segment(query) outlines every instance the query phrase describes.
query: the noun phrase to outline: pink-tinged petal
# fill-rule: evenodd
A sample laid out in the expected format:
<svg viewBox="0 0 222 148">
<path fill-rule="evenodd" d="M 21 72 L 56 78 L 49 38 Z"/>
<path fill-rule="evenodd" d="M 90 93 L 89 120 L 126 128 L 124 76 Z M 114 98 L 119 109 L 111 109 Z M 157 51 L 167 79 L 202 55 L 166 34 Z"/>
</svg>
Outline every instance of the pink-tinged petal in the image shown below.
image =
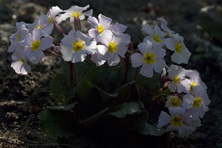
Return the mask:
<svg viewBox="0 0 222 148">
<path fill-rule="evenodd" d="M 183 138 L 184 137 L 188 137 L 195 129 L 192 127 L 188 126 L 184 124 L 180 127 L 178 127 L 178 136 Z"/>
<path fill-rule="evenodd" d="M 140 74 L 149 78 L 153 76 L 153 69 L 152 65 L 147 66 L 146 64 L 143 64 L 140 70 Z"/>
<path fill-rule="evenodd" d="M 45 37 L 41 40 L 41 44 L 39 48 L 44 51 L 45 49 L 50 48 L 53 43 L 53 39 L 51 37 L 47 36 Z"/>
<path fill-rule="evenodd" d="M 169 108 L 169 112 L 171 116 L 178 115 L 182 115 L 185 111 L 185 109 L 181 107 L 169 107 L 168 110 Z"/>
<path fill-rule="evenodd" d="M 156 54 L 155 58 L 157 58 L 161 57 L 162 58 L 166 55 L 165 50 L 163 50 L 159 44 L 157 44 L 153 47 L 152 52 L 153 54 L 154 52 Z"/>
<path fill-rule="evenodd" d="M 133 67 L 135 68 L 140 66 L 144 63 L 142 59 L 144 57 L 139 53 L 135 53 L 131 55 L 131 62 Z"/>
<path fill-rule="evenodd" d="M 74 52 L 71 56 L 71 61 L 72 63 L 83 62 L 85 60 L 86 56 L 87 55 L 81 52 Z"/>
<path fill-rule="evenodd" d="M 62 44 L 69 46 L 73 47 L 71 46 L 73 46 L 73 42 L 76 41 L 77 41 L 76 33 L 73 29 L 72 31 L 70 31 L 68 35 L 67 35 L 61 40 Z"/>
<path fill-rule="evenodd" d="M 56 15 L 63 11 L 64 10 L 61 10 L 58 6 L 54 6 L 48 11 L 47 16 L 51 16 L 50 17 L 52 16 L 55 17 Z"/>
<path fill-rule="evenodd" d="M 159 116 L 158 123 L 157 127 L 160 128 L 161 128 L 170 123 L 171 116 L 165 112 L 163 111 L 162 110 Z"/>
<path fill-rule="evenodd" d="M 106 46 L 102 45 L 97 45 L 97 47 L 99 54 L 101 54 L 103 57 L 107 52 L 108 50 Z"/>
<path fill-rule="evenodd" d="M 92 54 L 91 55 L 95 53 L 96 51 L 96 42 L 94 41 L 88 41 L 90 42 L 86 42 L 83 49 L 81 50 L 88 54 Z"/>
<path fill-rule="evenodd" d="M 71 17 L 70 13 L 63 13 L 65 14 L 61 14 L 59 18 L 57 20 L 58 25 L 59 24 L 63 21 L 64 21 L 70 17 Z"/>
<path fill-rule="evenodd" d="M 157 25 L 155 25 L 154 30 L 154 34 L 159 35 L 159 38 L 162 38 L 167 35 L 167 34 L 162 31 L 161 30 L 159 26 Z"/>
<path fill-rule="evenodd" d="M 205 114 L 209 109 L 207 106 L 203 105 L 202 105 L 198 108 L 199 109 L 195 109 L 197 113 L 197 110 L 198 110 L 198 114 L 200 118 L 203 118 Z"/>
<path fill-rule="evenodd" d="M 26 64 L 28 63 L 23 63 L 20 70 L 21 74 L 25 74 L 24 75 L 31 71 L 31 69 L 30 65 Z"/>
<path fill-rule="evenodd" d="M 193 103 L 194 97 L 192 95 L 188 94 L 186 94 L 183 98 L 183 108 L 187 109 L 191 109 L 193 107 Z"/>
<path fill-rule="evenodd" d="M 166 65 L 165 61 L 162 59 L 158 59 L 158 61 L 155 61 L 157 62 L 153 64 L 153 66 L 154 70 L 158 73 L 161 73 L 162 70 Z"/>
<path fill-rule="evenodd" d="M 79 20 L 84 20 L 85 18 L 85 14 L 82 13 L 79 17 Z M 71 23 L 72 22 L 74 21 L 71 21 L 72 18 L 73 20 L 73 18 L 72 16 L 70 19 Z"/>
<path fill-rule="evenodd" d="M 98 24 L 98 21 L 95 17 L 89 16 L 87 20 L 87 21 L 93 28 L 97 28 Z"/>
<path fill-rule="evenodd" d="M 92 16 L 93 12 L 92 8 L 91 10 L 83 12 L 81 13 L 84 15 L 88 16 Z"/>
<path fill-rule="evenodd" d="M 100 35 L 96 29 L 93 28 L 88 31 L 90 37 L 91 37 L 97 40 L 97 37 Z"/>
<path fill-rule="evenodd" d="M 77 30 L 76 32 L 77 40 L 81 40 L 85 42 L 87 42 L 91 40 L 91 37 L 88 36 L 81 32 L 82 31 Z"/>
<path fill-rule="evenodd" d="M 124 36 L 126 44 L 129 44 L 131 42 L 131 38 L 129 34 L 124 34 Z"/>
<path fill-rule="evenodd" d="M 112 21 L 113 20 L 101 14 L 100 13 L 98 17 L 99 21 L 99 25 L 102 25 L 105 29 L 107 26 L 111 26 L 110 25 Z"/>
<path fill-rule="evenodd" d="M 45 24 L 41 30 L 41 32 L 42 36 L 46 36 L 52 33 L 52 31 L 54 27 L 55 26 L 51 23 L 46 23 L 48 24 Z"/>
<path fill-rule="evenodd" d="M 114 24 L 115 30 L 113 30 L 117 32 L 120 33 L 124 32 L 127 28 L 127 26 L 117 23 Z"/>
<path fill-rule="evenodd" d="M 126 48 L 125 42 L 122 43 L 117 45 L 116 45 L 118 49 L 114 52 L 118 53 L 121 57 L 125 58 Z"/>
<path fill-rule="evenodd" d="M 204 105 L 209 105 L 211 102 L 209 98 L 207 93 L 204 91 L 203 91 L 201 95 L 199 97 L 201 98 Z"/>
<path fill-rule="evenodd" d="M 104 60 L 100 60 L 97 55 L 99 54 L 97 53 L 96 53 L 91 56 L 91 60 L 97 65 L 95 66 L 100 66 L 104 64 L 106 61 Z"/>
<path fill-rule="evenodd" d="M 60 47 L 62 48 L 60 50 L 62 54 L 63 59 L 66 61 L 70 61 L 71 59 L 71 57 L 74 52 L 72 49 L 72 46 L 68 46 L 63 44 L 62 43 Z"/>
<path fill-rule="evenodd" d="M 176 90 L 176 85 L 172 82 L 168 85 L 168 89 L 169 88 L 171 92 L 175 92 Z"/>
<path fill-rule="evenodd" d="M 178 131 L 178 128 L 177 127 L 173 127 L 172 124 L 170 125 L 166 128 L 165 132 L 176 131 Z"/>
<path fill-rule="evenodd" d="M 102 43 L 103 44 L 108 47 L 108 45 L 111 41 L 113 36 L 113 34 L 110 30 L 106 30 L 102 32 L 98 38 L 98 41 Z"/>
<path fill-rule="evenodd" d="M 29 54 L 31 55 L 28 55 L 28 60 L 29 58 L 30 62 L 35 63 L 37 63 L 41 61 L 44 56 L 44 53 L 40 50 L 36 50 L 38 51 L 35 51 Z"/>
<path fill-rule="evenodd" d="M 38 29 L 34 29 L 33 32 L 33 36 L 34 40 L 38 40 L 36 39 L 40 40 L 42 36 L 41 31 L 41 29 L 37 28 Z"/>
<path fill-rule="evenodd" d="M 115 66 L 119 64 L 120 60 L 120 58 L 117 54 L 113 53 L 107 61 L 108 65 L 111 66 Z"/>
<path fill-rule="evenodd" d="M 152 48 L 152 43 L 151 42 L 147 40 L 145 43 L 140 43 L 138 46 L 138 48 L 143 55 L 145 55 L 146 52 L 150 52 Z"/>
<path fill-rule="evenodd" d="M 167 38 L 165 42 L 167 48 L 172 51 L 175 51 L 175 46 L 176 42 L 171 38 Z"/>
<path fill-rule="evenodd" d="M 182 43 L 183 48 L 182 46 L 182 53 L 180 54 L 175 51 L 173 55 L 171 57 L 172 61 L 178 63 L 179 64 L 183 63 L 187 64 L 190 56 L 192 54 L 187 50 L 189 49 L 185 48 L 185 47 Z"/>
<path fill-rule="evenodd" d="M 168 71 L 168 76 L 172 81 L 177 74 L 178 76 L 178 66 L 176 65 L 171 65 L 168 70 L 167 73 Z"/>
<path fill-rule="evenodd" d="M 146 24 L 142 29 L 142 31 L 143 31 L 147 34 L 151 34 L 152 36 L 153 30 L 150 26 L 151 25 Z"/>
</svg>

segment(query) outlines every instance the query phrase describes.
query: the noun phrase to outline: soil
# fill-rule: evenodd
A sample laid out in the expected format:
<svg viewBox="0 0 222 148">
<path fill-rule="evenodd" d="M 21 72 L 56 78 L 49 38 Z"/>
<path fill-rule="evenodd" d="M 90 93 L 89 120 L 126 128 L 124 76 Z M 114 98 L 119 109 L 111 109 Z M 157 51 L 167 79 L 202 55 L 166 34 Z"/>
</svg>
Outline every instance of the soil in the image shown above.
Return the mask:
<svg viewBox="0 0 222 148">
<path fill-rule="evenodd" d="M 93 16 L 97 17 L 99 13 L 111 18 L 115 21 L 128 26 L 126 33 L 130 34 L 134 47 L 143 41 L 144 35 L 141 31 L 142 26 L 146 24 L 154 25 L 159 22 L 155 19 L 163 16 L 168 22 L 168 27 L 183 36 L 185 44 L 192 53 L 190 60 L 188 65 L 182 65 L 186 68 L 195 69 L 199 71 L 202 79 L 208 87 L 208 93 L 211 103 L 207 112 L 202 120 L 202 126 L 199 128 L 187 138 L 179 138 L 173 135 L 169 139 L 167 147 L 172 148 L 222 148 L 222 93 L 221 89 L 222 83 L 222 73 L 221 60 L 220 56 L 222 52 L 221 46 L 210 37 L 205 34 L 209 33 L 203 29 L 198 21 L 198 15 L 201 8 L 211 5 L 215 5 L 218 1 L 214 0 L 185 0 L 187 1 L 179 0 L 151 0 L 147 1 L 143 0 L 130 0 L 126 1 L 112 0 L 99 0 L 95 1 L 91 0 L 68 0 L 64 1 L 60 0 L 0 0 L 0 93 L 0 147 L 68 147 L 67 145 L 59 145 L 60 141 L 45 134 L 39 129 L 40 122 L 37 117 L 38 113 L 47 106 L 56 104 L 49 87 L 50 82 L 55 74 L 61 70 L 62 66 L 60 59 L 53 57 L 45 57 L 41 63 L 31 65 L 32 71 L 27 75 L 17 75 L 10 66 L 12 60 L 7 50 L 8 46 L 10 45 L 9 36 L 16 32 L 15 23 L 21 21 L 32 23 L 35 18 L 41 14 L 46 14 L 51 7 L 57 5 L 62 9 L 67 9 L 74 5 L 84 6 L 89 4 L 94 11 Z M 67 22 L 63 26 L 65 33 L 73 29 L 71 24 Z M 86 32 L 90 27 L 86 20 L 82 22 L 83 30 Z M 214 47 L 218 50 L 208 51 Z M 53 34 L 59 39 L 60 38 L 57 34 Z M 202 49 L 200 53 L 199 49 Z"/>
</svg>

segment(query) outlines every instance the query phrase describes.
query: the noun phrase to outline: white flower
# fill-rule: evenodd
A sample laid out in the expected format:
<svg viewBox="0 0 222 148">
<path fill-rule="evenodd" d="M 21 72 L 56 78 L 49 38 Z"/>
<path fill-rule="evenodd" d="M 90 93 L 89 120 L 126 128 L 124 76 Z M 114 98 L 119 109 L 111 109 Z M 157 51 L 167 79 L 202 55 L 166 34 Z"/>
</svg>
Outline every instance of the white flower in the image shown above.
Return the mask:
<svg viewBox="0 0 222 148">
<path fill-rule="evenodd" d="M 142 65 L 140 72 L 140 74 L 145 76 L 148 77 L 152 77 L 153 75 L 153 68 L 157 73 L 161 73 L 162 69 L 166 66 L 166 64 L 163 58 L 165 55 L 165 50 L 163 50 L 159 44 L 157 44 L 153 47 L 151 42 L 147 40 L 145 43 L 140 43 L 138 46 L 139 49 L 141 53 L 136 53 L 132 54 L 131 58 L 132 66 L 134 67 L 138 67 Z"/>
<path fill-rule="evenodd" d="M 204 114 L 209 110 L 207 106 L 208 105 L 209 105 L 211 101 L 210 100 L 208 97 L 207 93 L 201 89 L 200 88 L 200 87 L 198 88 L 201 90 L 196 91 L 195 93 L 191 95 L 192 94 L 186 94 L 183 98 L 183 108 L 188 109 L 190 110 L 190 114 L 192 115 L 194 119 L 197 119 L 198 117 L 203 118 Z"/>
<path fill-rule="evenodd" d="M 64 11 L 62 10 L 57 6 L 53 6 L 48 12 L 47 15 L 49 18 L 47 22 L 48 23 L 53 23 L 54 19 L 58 24 L 61 22 L 58 23 L 58 20 L 60 16 L 59 12 L 60 13 Z"/>
<path fill-rule="evenodd" d="M 33 63 L 37 63 L 37 62 L 41 61 L 44 56 L 44 55 L 43 51 L 48 48 L 50 48 L 53 42 L 53 39 L 48 36 L 42 38 L 41 29 L 35 29 L 33 32 L 33 34 L 29 33 L 24 42 L 23 46 L 28 49 L 26 53 L 26 56 L 27 54 L 29 60 Z"/>
<path fill-rule="evenodd" d="M 98 20 L 94 17 L 89 16 L 88 21 L 92 27 L 88 32 L 90 36 L 96 40 L 97 42 L 97 37 L 105 30 L 110 28 L 111 26 L 112 19 L 109 18 L 101 14 L 98 15 Z"/>
<path fill-rule="evenodd" d="M 46 36 L 50 34 L 51 34 L 51 33 L 53 29 L 53 25 L 52 23 L 48 23 L 49 19 L 49 17 L 45 15 L 42 15 L 37 18 L 36 19 L 34 23 L 30 24 L 27 25 L 28 30 L 29 28 L 29 33 L 31 33 L 34 31 L 32 30 L 39 29 L 40 29 L 40 32 L 41 36 Z"/>
<path fill-rule="evenodd" d="M 170 95 L 170 96 L 167 97 L 167 101 L 166 102 L 165 107 L 178 107 L 182 106 L 182 101 L 179 97 Z"/>
<path fill-rule="evenodd" d="M 157 20 L 161 21 L 161 28 L 165 31 L 163 32 L 167 33 L 168 36 L 171 36 L 169 35 L 174 33 L 174 31 L 170 30 L 167 26 L 167 22 L 164 18 L 160 17 L 161 18 L 157 18 Z"/>
<path fill-rule="evenodd" d="M 159 45 L 163 46 L 165 42 L 165 38 L 164 38 L 166 35 L 167 34 L 162 31 L 161 30 L 158 25 L 155 25 L 154 29 L 152 28 L 147 24 L 141 29 L 147 34 L 149 35 L 145 37 L 144 40 L 144 41 L 149 40 L 153 45 L 154 46 L 157 44 L 161 44 Z"/>
<path fill-rule="evenodd" d="M 103 56 L 99 54 L 101 53 L 98 52 L 98 49 L 96 49 L 96 52 L 91 56 L 91 60 L 97 65 L 95 66 L 100 66 L 104 64 L 106 61 L 105 60 L 101 60 L 99 57 Z M 103 45 L 99 45 L 97 46 L 101 46 Z"/>
<path fill-rule="evenodd" d="M 99 59 L 104 60 L 106 60 L 109 66 L 116 66 L 120 61 L 120 57 L 118 56 L 125 57 L 126 49 L 126 44 L 125 39 L 123 34 L 119 34 L 114 32 L 109 31 L 111 30 L 106 30 L 98 37 L 98 41 L 104 45 L 96 46 L 98 47 L 98 51 L 100 54 L 100 55 Z"/>
<path fill-rule="evenodd" d="M 174 131 L 178 131 L 178 135 L 179 137 L 183 137 L 187 136 L 192 133 L 195 129 L 191 126 L 187 125 L 188 121 L 189 123 L 191 122 L 187 120 L 187 116 L 185 111 L 186 110 L 180 107 L 168 107 L 170 115 L 163 111 L 161 111 L 159 118 L 157 127 L 160 128 L 167 126 L 165 132 Z"/>
<path fill-rule="evenodd" d="M 69 9 L 64 11 L 66 13 L 62 14 L 61 15 L 58 20 L 57 19 L 58 24 L 67 19 L 70 18 L 70 22 L 74 22 L 74 18 L 79 18 L 81 20 L 85 19 L 85 16 L 91 16 L 93 12 L 93 10 L 85 11 L 86 10 L 89 8 L 89 5 L 88 5 L 84 7 L 80 7 L 75 5 L 75 6 L 70 7 Z"/>
<path fill-rule="evenodd" d="M 171 65 L 168 70 L 168 77 L 173 81 L 168 85 L 168 89 L 169 88 L 171 92 L 175 92 L 177 90 L 178 93 L 185 92 L 187 91 L 185 89 L 181 82 L 185 79 L 185 69 L 180 66 L 175 65 Z"/>
<path fill-rule="evenodd" d="M 11 45 L 9 47 L 8 52 L 14 52 L 16 48 L 15 45 L 17 44 L 15 44 L 16 42 L 21 43 L 23 42 L 25 38 L 28 34 L 29 31 L 26 27 L 26 23 L 22 22 L 17 22 L 16 24 L 17 30 L 18 31 L 10 36 Z"/>
<path fill-rule="evenodd" d="M 95 52 L 96 47 L 96 43 L 95 41 L 91 41 L 91 37 L 86 36 L 86 35 L 79 31 L 77 31 L 71 30 L 68 35 L 65 36 L 62 40 L 60 45 L 61 49 L 60 50 L 62 54 L 63 59 L 66 61 L 70 61 L 73 63 L 79 62 L 83 62 L 85 59 L 87 54 L 94 54 Z"/>
<path fill-rule="evenodd" d="M 13 61 L 12 60 L 11 66 L 15 71 L 16 73 L 25 75 L 29 72 L 31 71 L 31 67 L 29 66 L 27 62 L 28 60 L 27 55 L 26 57 L 25 53 L 27 49 L 24 49 L 26 48 L 21 46 L 17 43 L 15 43 L 15 47 L 16 49 L 14 53 L 13 53 L 11 57 L 12 57 Z"/>
<path fill-rule="evenodd" d="M 204 91 L 208 88 L 207 87 L 205 84 L 201 79 L 199 75 L 199 72 L 192 70 L 187 70 L 186 69 L 185 74 L 189 79 L 186 79 L 181 82 L 183 86 L 185 86 L 186 93 L 190 93 L 192 94 L 197 91 L 201 91 L 200 90 Z"/>
<path fill-rule="evenodd" d="M 166 40 L 165 45 L 166 43 L 166 47 L 170 50 L 174 51 L 173 55 L 171 57 L 172 61 L 177 63 L 178 64 L 184 63 L 187 64 L 190 56 L 191 54 L 187 48 L 184 44 L 183 39 L 184 38 L 179 35 L 180 34 L 174 34 L 176 35 L 171 35 L 171 37 L 167 39 Z"/>
</svg>

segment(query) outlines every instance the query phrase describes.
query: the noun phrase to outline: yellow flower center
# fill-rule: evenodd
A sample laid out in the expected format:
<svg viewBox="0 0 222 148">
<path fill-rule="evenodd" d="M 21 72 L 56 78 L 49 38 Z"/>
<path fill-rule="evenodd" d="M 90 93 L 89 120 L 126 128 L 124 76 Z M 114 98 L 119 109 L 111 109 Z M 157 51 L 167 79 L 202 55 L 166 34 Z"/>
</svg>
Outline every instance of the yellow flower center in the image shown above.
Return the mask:
<svg viewBox="0 0 222 148">
<path fill-rule="evenodd" d="M 181 43 L 180 45 L 178 41 L 175 45 L 175 51 L 180 54 L 182 53 L 182 46 Z"/>
<path fill-rule="evenodd" d="M 31 42 L 31 50 L 37 51 L 39 48 L 41 44 L 39 40 L 38 39 L 35 41 Z"/>
<path fill-rule="evenodd" d="M 72 11 L 71 16 L 76 18 L 80 16 L 81 14 L 78 10 L 77 12 L 73 12 Z"/>
<path fill-rule="evenodd" d="M 155 63 L 155 54 L 153 53 L 146 52 L 143 58 L 143 61 L 148 65 L 153 64 L 151 63 Z"/>
<path fill-rule="evenodd" d="M 177 74 L 174 78 L 174 84 L 176 84 L 177 85 L 180 80 L 178 75 Z"/>
<path fill-rule="evenodd" d="M 115 42 L 110 42 L 108 45 L 108 50 L 112 55 L 117 49 Z"/>
<path fill-rule="evenodd" d="M 169 104 L 171 108 L 172 107 L 178 107 L 182 104 L 181 103 L 180 99 L 175 97 L 171 97 L 170 100 Z"/>
<path fill-rule="evenodd" d="M 200 106 L 200 104 L 202 100 L 198 97 L 196 97 L 193 102 L 193 108 L 199 108 Z"/>
<path fill-rule="evenodd" d="M 48 23 L 53 23 L 54 17 L 52 15 L 52 18 L 51 16 L 47 22 Z"/>
<path fill-rule="evenodd" d="M 182 126 L 183 120 L 183 118 L 177 115 L 173 116 L 170 120 L 170 121 L 173 127 L 175 127 Z"/>
<path fill-rule="evenodd" d="M 42 25 L 38 25 L 38 27 L 36 24 L 35 29 L 39 28 L 42 29 Z"/>
<path fill-rule="evenodd" d="M 152 34 L 152 38 L 158 43 L 161 43 L 162 41 L 161 39 L 160 41 L 159 35 Z"/>
<path fill-rule="evenodd" d="M 190 92 L 193 93 L 193 87 L 194 87 L 198 85 L 194 82 L 192 82 L 190 86 Z"/>
<path fill-rule="evenodd" d="M 77 42 L 73 42 L 73 46 L 72 50 L 76 52 L 77 52 L 84 48 L 82 41 L 83 40 L 81 40 Z"/>
<path fill-rule="evenodd" d="M 104 30 L 102 25 L 101 25 L 99 26 L 97 26 L 97 31 L 100 35 Z"/>
<path fill-rule="evenodd" d="M 163 31 L 168 35 L 166 36 L 170 37 L 170 33 L 167 31 Z"/>
<path fill-rule="evenodd" d="M 20 61 L 21 63 L 25 63 L 24 59 L 20 56 L 19 55 Z"/>
<path fill-rule="evenodd" d="M 18 42 L 20 39 L 20 33 L 19 35 L 18 33 L 16 42 Z"/>
</svg>

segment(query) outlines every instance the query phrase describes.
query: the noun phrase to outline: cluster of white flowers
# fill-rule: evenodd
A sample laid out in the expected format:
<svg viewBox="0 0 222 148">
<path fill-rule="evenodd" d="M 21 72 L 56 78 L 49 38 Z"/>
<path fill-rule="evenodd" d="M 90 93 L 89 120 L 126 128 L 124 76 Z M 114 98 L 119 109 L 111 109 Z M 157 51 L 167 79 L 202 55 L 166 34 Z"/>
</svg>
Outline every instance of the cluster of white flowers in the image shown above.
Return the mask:
<svg viewBox="0 0 222 148">
<path fill-rule="evenodd" d="M 187 136 L 194 131 L 197 127 L 201 125 L 200 118 L 203 118 L 204 114 L 209 110 L 207 105 L 211 104 L 207 94 L 207 88 L 205 84 L 201 80 L 198 72 L 193 70 L 186 70 L 180 66 L 175 65 L 171 65 L 167 70 L 168 76 L 171 80 L 171 82 L 168 86 L 169 90 L 174 94 L 167 97 L 166 105 L 164 106 L 168 108 L 170 115 L 163 111 L 161 111 L 158 122 L 158 128 L 166 127 L 166 132 L 171 131 L 178 131 L 178 135 L 181 137 Z"/>
<path fill-rule="evenodd" d="M 13 52 L 12 57 L 13 61 L 11 65 L 15 72 L 21 74 L 27 74 L 31 69 L 27 62 L 36 63 L 41 61 L 44 56 L 44 52 L 47 48 L 50 52 L 62 57 L 65 61 L 75 63 L 84 61 L 87 55 L 91 55 L 91 60 L 98 66 L 102 66 L 106 61 L 109 66 L 114 66 L 118 65 L 120 61 L 120 57 L 124 58 L 130 41 L 130 36 L 123 33 L 127 27 L 118 23 L 113 24 L 111 19 L 101 14 L 98 15 L 98 19 L 92 16 L 92 10 L 85 11 L 89 8 L 89 4 L 85 7 L 73 6 L 67 10 L 62 10 L 58 7 L 52 7 L 46 15 L 42 15 L 35 20 L 33 24 L 27 24 L 23 22 L 16 23 L 17 32 L 10 36 L 11 43 L 8 52 Z M 196 127 L 200 126 L 200 120 L 208 109 L 207 105 L 211 102 L 210 101 L 206 92 L 207 88 L 205 84 L 201 81 L 198 71 L 186 70 L 177 65 L 166 66 L 167 65 L 164 59 L 166 52 L 170 52 L 172 61 L 177 64 L 187 64 L 191 54 L 184 44 L 183 39 L 180 35 L 175 33 L 167 27 L 167 21 L 162 18 L 158 18 L 161 23 L 161 28 L 157 25 L 153 28 L 146 24 L 142 29 L 147 35 L 144 39 L 143 42 L 138 45 L 139 52 L 131 54 L 131 62 L 133 67 L 137 68 L 141 66 L 140 74 L 147 77 L 153 77 L 153 71 L 160 73 L 165 69 L 171 82 L 168 87 L 173 94 L 166 98 L 166 107 L 168 108 L 170 115 L 166 112 L 162 111 L 159 117 L 158 126 L 160 128 L 166 128 L 166 131 L 178 131 L 178 135 L 182 137 L 187 136 L 194 131 Z M 69 31 L 66 36 L 59 24 L 68 19 L 74 23 L 76 30 Z M 58 47 L 53 44 L 53 39 L 50 35 L 55 27 L 64 37 Z M 92 26 L 87 35 L 81 32 L 80 22 L 78 22 L 86 17 L 84 16 L 89 16 L 87 21 Z"/>
</svg>

